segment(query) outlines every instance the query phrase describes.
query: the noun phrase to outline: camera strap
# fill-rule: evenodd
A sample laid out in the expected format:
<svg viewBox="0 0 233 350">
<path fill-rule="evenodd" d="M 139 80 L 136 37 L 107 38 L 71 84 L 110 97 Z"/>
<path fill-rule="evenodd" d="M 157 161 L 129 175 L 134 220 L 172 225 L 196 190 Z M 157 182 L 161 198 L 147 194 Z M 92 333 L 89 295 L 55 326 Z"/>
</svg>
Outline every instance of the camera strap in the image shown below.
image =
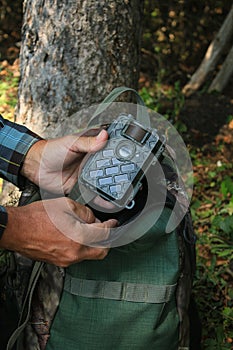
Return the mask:
<svg viewBox="0 0 233 350">
<path fill-rule="evenodd" d="M 133 92 L 137 100 L 137 113 L 136 120 L 141 124 L 146 127 L 150 127 L 150 118 L 146 107 L 143 100 L 136 90 L 127 87 L 121 86 L 123 87 L 118 87 L 112 90 L 109 94 L 102 102 L 98 107 L 95 112 L 88 126 L 94 126 L 96 117 L 108 108 L 119 96 L 125 92 Z"/>
</svg>

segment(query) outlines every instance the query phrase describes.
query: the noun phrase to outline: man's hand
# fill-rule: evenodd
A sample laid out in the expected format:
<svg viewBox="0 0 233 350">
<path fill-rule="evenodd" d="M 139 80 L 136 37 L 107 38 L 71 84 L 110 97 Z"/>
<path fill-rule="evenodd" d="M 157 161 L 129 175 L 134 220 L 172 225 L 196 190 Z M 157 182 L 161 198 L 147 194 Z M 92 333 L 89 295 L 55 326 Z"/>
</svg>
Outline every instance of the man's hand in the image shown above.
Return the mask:
<svg viewBox="0 0 233 350">
<path fill-rule="evenodd" d="M 95 152 L 103 147 L 108 139 L 107 131 L 103 130 L 96 136 L 85 136 L 71 135 L 60 138 L 48 140 L 41 140 L 35 143 L 29 150 L 26 156 L 20 173 L 43 189 L 53 193 L 64 194 L 68 194 L 78 179 L 79 169 L 82 160 L 86 153 Z"/>
<path fill-rule="evenodd" d="M 0 242 L 0 247 L 17 252 L 32 259 L 37 260 L 45 261 L 49 263 L 64 267 L 74 263 L 89 259 L 102 259 L 107 255 L 108 249 L 104 248 L 97 248 L 85 245 L 90 242 L 105 240 L 108 236 L 110 228 L 116 226 L 116 220 L 111 220 L 101 223 L 97 221 L 91 210 L 86 207 L 67 198 L 62 198 L 35 202 L 22 207 L 8 207 L 8 222 L 7 227 Z"/>
</svg>

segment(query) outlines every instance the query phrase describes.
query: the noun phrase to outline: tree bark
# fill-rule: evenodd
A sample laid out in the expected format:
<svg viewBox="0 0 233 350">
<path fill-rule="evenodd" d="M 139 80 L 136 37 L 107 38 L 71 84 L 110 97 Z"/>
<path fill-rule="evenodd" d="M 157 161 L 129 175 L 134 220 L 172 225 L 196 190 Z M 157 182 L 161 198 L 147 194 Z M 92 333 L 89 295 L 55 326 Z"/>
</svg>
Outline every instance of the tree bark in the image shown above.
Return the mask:
<svg viewBox="0 0 233 350">
<path fill-rule="evenodd" d="M 200 88 L 205 81 L 208 76 L 215 68 L 222 54 L 222 53 L 233 34 L 233 5 L 230 11 L 219 31 L 214 39 L 209 46 L 206 53 L 204 58 L 196 71 L 192 76 L 190 80 L 184 87 L 182 91 L 187 96 L 189 96 Z"/>
<path fill-rule="evenodd" d="M 233 73 L 233 45 L 225 60 L 220 70 L 214 79 L 209 88 L 208 91 L 209 92 L 215 91 L 222 92 L 227 85 Z"/>
<path fill-rule="evenodd" d="M 75 112 L 94 103 L 100 102 L 114 87 L 122 85 L 137 88 L 139 73 L 140 43 L 142 16 L 142 0 L 103 0 L 99 1 L 89 0 L 76 1 L 70 0 L 24 0 L 24 15 L 22 31 L 22 46 L 20 55 L 21 67 L 21 80 L 19 88 L 19 100 L 16 112 L 16 121 L 25 124 L 36 132 L 43 136 L 49 136 L 57 123 L 69 124 L 69 117 Z"/>
</svg>

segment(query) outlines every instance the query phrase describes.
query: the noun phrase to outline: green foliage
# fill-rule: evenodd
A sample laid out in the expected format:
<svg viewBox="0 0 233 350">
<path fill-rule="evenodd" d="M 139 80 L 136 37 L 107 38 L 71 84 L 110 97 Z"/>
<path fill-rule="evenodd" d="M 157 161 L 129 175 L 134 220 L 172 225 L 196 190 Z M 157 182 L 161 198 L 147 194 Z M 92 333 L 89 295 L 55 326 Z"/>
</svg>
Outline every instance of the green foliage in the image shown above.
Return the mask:
<svg viewBox="0 0 233 350">
<path fill-rule="evenodd" d="M 194 194 L 192 202 L 191 211 L 198 237 L 197 252 L 197 274 L 194 287 L 194 291 L 200 312 L 203 325 L 203 350 L 223 349 L 232 349 L 233 337 L 232 325 L 233 317 L 233 231 L 233 181 L 232 174 L 233 166 L 231 162 L 227 162 L 222 156 L 224 153 L 224 143 L 217 146 L 211 145 L 210 154 L 204 155 L 203 150 L 196 148 L 190 148 L 190 155 L 192 158 L 194 169 Z M 164 105 L 169 105 L 164 114 L 170 121 L 172 121 L 180 133 L 187 132 L 187 127 L 179 124 L 179 115 L 184 105 L 184 98 L 180 89 L 179 82 L 165 90 L 162 83 L 155 83 L 150 89 L 143 87 L 140 92 L 148 107 L 159 112 L 164 111 Z"/>
<path fill-rule="evenodd" d="M 11 119 L 13 117 L 14 111 L 17 101 L 17 92 L 19 79 L 17 75 L 16 77 L 14 74 L 18 75 L 17 68 L 9 65 L 6 61 L 3 61 L 0 65 L 0 72 L 1 76 L 0 85 L 0 113 L 4 114 L 4 117 L 7 118 Z"/>
<path fill-rule="evenodd" d="M 233 294 L 232 290 L 233 284 L 233 214 L 233 180 L 231 176 L 233 168 L 232 164 L 220 162 L 218 167 L 215 161 L 208 155 L 204 158 L 199 149 L 192 153 L 194 163 L 194 171 L 196 166 L 198 170 L 196 174 L 197 178 L 191 210 L 193 215 L 194 222 L 198 237 L 197 254 L 197 273 L 194 291 L 199 308 L 203 326 L 203 349 L 207 350 L 218 349 L 232 349 L 233 335 L 232 327 L 233 315 Z M 213 151 L 218 158 L 220 155 L 219 150 L 213 147 Z"/>
<path fill-rule="evenodd" d="M 180 113 L 183 107 L 185 102 L 185 98 L 181 90 L 180 84 L 179 80 L 172 85 L 165 89 L 161 83 L 157 82 L 150 88 L 142 87 L 140 94 L 148 108 L 162 114 L 166 118 L 172 123 L 181 134 L 187 132 L 187 127 L 179 118 Z"/>
<path fill-rule="evenodd" d="M 10 85 L 9 83 L 5 82 L 0 82 L 0 104 L 2 105 L 6 104 L 12 107 L 15 107 L 17 100 L 14 93 L 8 91 L 10 87 L 15 87 L 15 84 Z"/>
<path fill-rule="evenodd" d="M 231 176 L 226 176 L 222 182 L 221 183 L 220 190 L 221 188 L 221 192 L 223 195 L 225 199 L 226 197 L 227 199 L 228 195 L 233 195 L 233 183 L 232 178 L 229 177 Z"/>
<path fill-rule="evenodd" d="M 150 94 L 152 93 L 145 87 L 142 87 L 141 91 L 140 89 L 140 95 L 145 103 L 147 107 L 158 112 L 158 106 L 157 99 L 154 95 L 153 97 L 154 94 Z"/>
</svg>

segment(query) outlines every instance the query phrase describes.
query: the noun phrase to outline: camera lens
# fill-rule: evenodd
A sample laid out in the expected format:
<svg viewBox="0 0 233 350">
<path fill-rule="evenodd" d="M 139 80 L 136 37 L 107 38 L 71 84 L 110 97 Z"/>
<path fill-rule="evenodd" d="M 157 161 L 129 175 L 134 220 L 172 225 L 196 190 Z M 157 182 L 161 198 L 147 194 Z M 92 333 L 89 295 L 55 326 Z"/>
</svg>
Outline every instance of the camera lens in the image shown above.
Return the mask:
<svg viewBox="0 0 233 350">
<path fill-rule="evenodd" d="M 116 150 L 116 154 L 117 158 L 124 160 L 128 160 L 132 158 L 135 154 L 135 145 L 130 141 L 121 141 L 117 146 Z"/>
</svg>

